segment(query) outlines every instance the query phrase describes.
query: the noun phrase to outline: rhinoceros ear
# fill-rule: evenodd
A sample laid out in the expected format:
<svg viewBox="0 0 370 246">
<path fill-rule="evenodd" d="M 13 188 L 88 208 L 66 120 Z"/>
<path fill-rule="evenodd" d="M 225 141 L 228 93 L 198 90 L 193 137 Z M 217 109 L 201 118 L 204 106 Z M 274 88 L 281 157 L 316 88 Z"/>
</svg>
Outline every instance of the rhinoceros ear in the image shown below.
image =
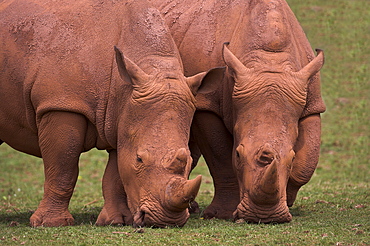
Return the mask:
<svg viewBox="0 0 370 246">
<path fill-rule="evenodd" d="M 322 67 L 324 63 L 324 54 L 323 50 L 320 49 L 316 49 L 317 55 L 314 59 L 298 72 L 296 73 L 305 81 L 306 81 L 312 76 L 319 72 Z"/>
<path fill-rule="evenodd" d="M 247 75 L 252 71 L 246 67 L 244 65 L 228 48 L 229 43 L 227 41 L 223 46 L 223 50 L 222 52 L 224 61 L 228 68 L 231 73 L 231 75 L 235 78 L 239 76 L 243 76 Z"/>
<path fill-rule="evenodd" d="M 151 77 L 144 72 L 144 71 L 128 58 L 124 56 L 120 49 L 115 46 L 114 46 L 117 65 L 121 78 L 125 81 L 133 84 L 139 86 L 148 82 L 150 78 Z"/>
<path fill-rule="evenodd" d="M 222 81 L 226 67 L 218 67 L 217 68 L 213 68 L 206 72 L 203 72 L 198 74 L 191 77 L 186 78 L 186 80 L 193 94 L 195 95 L 198 93 L 207 93 L 212 91 L 217 90 L 220 81 L 221 82 Z"/>
<path fill-rule="evenodd" d="M 196 95 L 200 86 L 202 82 L 203 77 L 206 75 L 206 72 L 202 72 L 190 77 L 187 77 L 185 78 L 187 83 L 190 88 L 190 89 L 194 96 L 195 95 Z"/>
</svg>

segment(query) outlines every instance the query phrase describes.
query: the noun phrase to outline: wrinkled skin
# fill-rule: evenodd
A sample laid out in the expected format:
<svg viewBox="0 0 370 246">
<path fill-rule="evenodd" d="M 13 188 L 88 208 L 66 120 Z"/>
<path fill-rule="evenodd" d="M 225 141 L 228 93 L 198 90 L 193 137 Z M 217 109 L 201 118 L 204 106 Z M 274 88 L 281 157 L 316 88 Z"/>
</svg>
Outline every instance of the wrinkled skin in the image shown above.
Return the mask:
<svg viewBox="0 0 370 246">
<path fill-rule="evenodd" d="M 194 98 L 205 72 L 189 78 L 184 76 L 178 51 L 158 11 L 144 1 L 105 2 L 88 0 L 74 2 L 60 1 L 24 1 L 20 0 L 0 3 L 0 96 L 2 103 L 0 110 L 0 143 L 4 142 L 17 150 L 43 158 L 45 175 L 44 194 L 42 201 L 30 220 L 31 226 L 60 226 L 73 225 L 74 219 L 67 209 L 78 177 L 78 160 L 81 153 L 95 147 L 109 151 L 109 160 L 103 179 L 104 207 L 98 218 L 97 225 L 120 224 L 133 224 L 139 226 L 151 226 L 184 225 L 189 216 L 187 208 L 198 192 L 202 177 L 187 181 L 192 161 L 188 147 L 190 125 L 195 109 Z"/>
<path fill-rule="evenodd" d="M 289 222 L 291 218 L 288 207 L 286 190 L 295 155 L 295 146 L 298 136 L 298 123 L 306 102 L 308 79 L 319 71 L 323 64 L 323 54 L 320 50 L 319 55 L 309 64 L 299 71 L 279 69 L 276 65 L 272 71 L 270 66 L 266 66 L 261 61 L 250 69 L 245 66 L 225 47 L 224 57 L 230 71 L 235 82 L 233 94 L 234 130 L 234 142 L 235 150 L 233 154 L 233 164 L 237 172 L 242 200 L 234 214 L 234 219 L 242 219 L 248 221 L 267 223 L 268 222 Z"/>
<path fill-rule="evenodd" d="M 205 218 L 223 218 L 260 223 L 279 222 L 289 222 L 291 218 L 288 207 L 293 205 L 299 188 L 309 181 L 317 165 L 320 145 L 320 113 L 325 112 L 325 106 L 321 98 L 319 71 L 323 63 L 323 56 L 321 52 L 316 59 L 301 27 L 285 1 L 281 0 L 268 1 L 260 0 L 197 1 L 161 0 L 150 0 L 163 14 L 181 54 L 186 75 L 191 75 L 203 70 L 226 65 L 226 69 L 222 68 L 214 69 L 206 78 L 214 83 L 214 87 L 197 95 L 197 110 L 193 120 L 190 146 L 195 164 L 200 154 L 204 156 L 214 181 L 215 194 L 212 202 L 204 212 Z M 223 49 L 224 42 L 231 43 Z"/>
</svg>

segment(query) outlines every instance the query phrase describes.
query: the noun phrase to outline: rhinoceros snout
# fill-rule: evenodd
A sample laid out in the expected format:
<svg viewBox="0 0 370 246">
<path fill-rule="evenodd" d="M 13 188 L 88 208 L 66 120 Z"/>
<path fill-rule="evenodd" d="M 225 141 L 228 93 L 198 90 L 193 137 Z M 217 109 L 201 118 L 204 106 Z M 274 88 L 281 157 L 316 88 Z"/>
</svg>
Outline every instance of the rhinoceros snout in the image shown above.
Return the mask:
<svg viewBox="0 0 370 246">
<path fill-rule="evenodd" d="M 145 225 L 145 212 L 141 210 L 137 211 L 134 215 L 133 220 L 133 227 L 137 228 L 142 227 L 146 226 Z"/>
<path fill-rule="evenodd" d="M 180 227 L 184 226 L 190 215 L 187 210 L 180 212 L 176 212 L 174 213 L 170 211 L 166 211 L 166 209 L 157 205 L 152 204 L 152 208 L 147 204 L 141 206 L 133 216 L 133 227 L 138 228 L 142 227 L 163 228 L 169 226 L 176 226 Z"/>
<path fill-rule="evenodd" d="M 244 198 L 238 206 L 236 210 L 233 214 L 235 222 L 239 223 L 243 222 L 258 223 L 286 223 L 292 221 L 292 216 L 290 213 L 288 208 L 284 202 L 282 202 L 272 206 L 262 206 L 254 204 L 250 201 L 245 199 Z"/>
</svg>

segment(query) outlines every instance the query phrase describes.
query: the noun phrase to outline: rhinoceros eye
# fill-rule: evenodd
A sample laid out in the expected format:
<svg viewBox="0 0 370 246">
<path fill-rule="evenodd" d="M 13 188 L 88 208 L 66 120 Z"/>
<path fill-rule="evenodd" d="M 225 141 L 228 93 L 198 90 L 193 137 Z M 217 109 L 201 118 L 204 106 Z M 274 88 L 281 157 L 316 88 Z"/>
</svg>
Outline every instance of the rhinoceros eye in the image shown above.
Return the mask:
<svg viewBox="0 0 370 246">
<path fill-rule="evenodd" d="M 142 156 L 137 155 L 137 162 L 142 163 L 143 163 L 143 161 L 141 157 Z"/>
<path fill-rule="evenodd" d="M 244 145 L 242 144 L 240 144 L 236 149 L 235 151 L 237 159 L 238 157 L 238 160 L 241 156 L 241 152 L 243 151 Z"/>
<path fill-rule="evenodd" d="M 143 150 L 138 150 L 136 154 L 136 166 L 141 168 L 143 163 L 148 163 L 149 161 L 149 154 L 147 150 L 145 149 Z"/>
</svg>

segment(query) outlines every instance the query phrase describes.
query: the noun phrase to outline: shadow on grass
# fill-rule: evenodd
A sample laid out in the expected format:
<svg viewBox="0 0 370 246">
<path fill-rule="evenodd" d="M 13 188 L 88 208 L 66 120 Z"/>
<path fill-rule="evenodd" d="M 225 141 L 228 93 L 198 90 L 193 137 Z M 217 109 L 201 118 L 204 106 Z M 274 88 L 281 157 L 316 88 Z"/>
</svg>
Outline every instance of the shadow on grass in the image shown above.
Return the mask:
<svg viewBox="0 0 370 246">
<path fill-rule="evenodd" d="M 32 214 L 32 211 L 27 211 L 29 212 L 12 212 L 0 213 L 0 225 L 11 226 L 15 226 L 20 224 L 25 225 L 25 224 L 29 225 L 29 219 Z"/>
<path fill-rule="evenodd" d="M 34 211 L 28 211 L 26 212 L 16 212 L 0 213 L 0 226 L 12 226 L 25 225 L 29 225 L 30 221 L 29 223 L 30 218 Z M 102 208 L 97 208 L 92 211 L 72 211 L 72 214 L 75 220 L 75 225 L 91 224 L 94 225 L 101 209 Z"/>
<path fill-rule="evenodd" d="M 290 208 L 289 209 L 289 210 L 292 216 L 295 217 L 303 217 L 307 216 L 307 210 L 301 209 L 302 208 L 298 206 L 294 206 Z"/>
</svg>

